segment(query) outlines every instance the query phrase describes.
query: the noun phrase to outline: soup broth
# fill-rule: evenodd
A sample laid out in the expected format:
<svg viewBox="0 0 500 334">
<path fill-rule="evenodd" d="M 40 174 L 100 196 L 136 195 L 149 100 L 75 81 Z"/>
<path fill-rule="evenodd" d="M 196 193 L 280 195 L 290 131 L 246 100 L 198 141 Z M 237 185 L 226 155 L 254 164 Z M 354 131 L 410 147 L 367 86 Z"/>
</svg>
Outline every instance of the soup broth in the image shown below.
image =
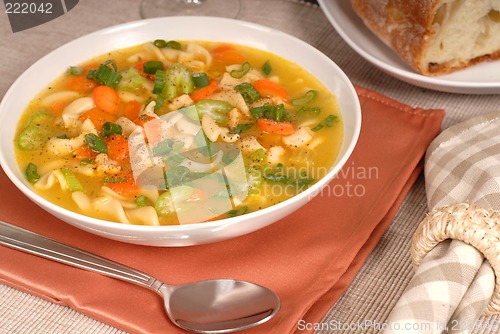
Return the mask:
<svg viewBox="0 0 500 334">
<path fill-rule="evenodd" d="M 330 170 L 339 152 L 343 136 L 343 125 L 336 98 L 316 78 L 296 64 L 271 53 L 240 45 L 202 41 L 155 41 L 107 53 L 82 64 L 69 64 L 68 70 L 32 100 L 19 122 L 14 145 L 18 162 L 35 191 L 48 200 L 69 210 L 93 217 L 120 223 L 148 225 L 166 225 L 196 223 L 240 215 L 274 205 L 294 196 L 313 184 Z"/>
</svg>

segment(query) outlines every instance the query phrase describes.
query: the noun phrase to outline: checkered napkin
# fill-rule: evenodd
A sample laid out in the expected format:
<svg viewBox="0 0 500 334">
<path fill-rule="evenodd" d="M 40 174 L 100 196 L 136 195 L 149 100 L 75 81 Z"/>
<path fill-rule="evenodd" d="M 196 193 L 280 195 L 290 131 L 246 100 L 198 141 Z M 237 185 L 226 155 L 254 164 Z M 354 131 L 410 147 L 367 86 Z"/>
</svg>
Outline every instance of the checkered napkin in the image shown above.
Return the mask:
<svg viewBox="0 0 500 334">
<path fill-rule="evenodd" d="M 500 313 L 500 113 L 496 112 L 478 117 L 451 127 L 439 135 L 430 146 L 427 152 L 425 168 L 426 188 L 430 212 L 414 234 L 411 250 L 415 274 L 387 320 L 385 333 L 468 333 L 475 329 L 483 330 L 497 324 L 491 324 L 479 317 L 484 314 Z"/>
</svg>

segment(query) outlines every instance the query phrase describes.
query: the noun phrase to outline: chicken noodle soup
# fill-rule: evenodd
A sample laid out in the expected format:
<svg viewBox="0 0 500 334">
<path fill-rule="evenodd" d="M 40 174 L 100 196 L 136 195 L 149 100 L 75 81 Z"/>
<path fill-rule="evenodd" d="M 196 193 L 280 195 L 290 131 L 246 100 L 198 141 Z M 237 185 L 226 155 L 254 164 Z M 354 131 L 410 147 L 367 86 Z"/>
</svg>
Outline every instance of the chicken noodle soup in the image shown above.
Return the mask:
<svg viewBox="0 0 500 334">
<path fill-rule="evenodd" d="M 299 66 L 273 54 L 245 46 L 202 41 L 174 41 L 157 40 L 140 45 L 113 51 L 82 64 L 69 64 L 68 70 L 37 96 L 29 105 L 19 122 L 15 143 L 18 162 L 35 191 L 45 198 L 67 209 L 100 219 L 129 224 L 162 225 L 197 223 L 239 215 L 265 208 L 290 198 L 313 184 L 329 171 L 339 152 L 343 136 L 342 121 L 336 99 L 317 79 Z"/>
</svg>

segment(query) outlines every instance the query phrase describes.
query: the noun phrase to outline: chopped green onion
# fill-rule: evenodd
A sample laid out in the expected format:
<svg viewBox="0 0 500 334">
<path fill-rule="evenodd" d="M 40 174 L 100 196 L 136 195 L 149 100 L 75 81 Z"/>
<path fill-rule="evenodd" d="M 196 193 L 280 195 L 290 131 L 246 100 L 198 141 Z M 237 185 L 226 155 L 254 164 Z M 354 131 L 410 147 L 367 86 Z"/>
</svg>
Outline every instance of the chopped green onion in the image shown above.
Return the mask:
<svg viewBox="0 0 500 334">
<path fill-rule="evenodd" d="M 70 66 L 68 69 L 68 73 L 69 75 L 78 76 L 82 74 L 85 70 L 84 68 L 77 66 Z"/>
<path fill-rule="evenodd" d="M 143 195 L 141 195 L 136 198 L 135 203 L 138 205 L 136 206 L 143 207 L 148 206 L 150 203 L 149 198 Z"/>
<path fill-rule="evenodd" d="M 289 179 L 288 176 L 285 175 L 280 173 L 275 173 L 277 174 L 265 174 L 263 175 L 264 179 L 270 181 L 274 182 L 287 184 L 289 183 Z"/>
<path fill-rule="evenodd" d="M 171 101 L 175 98 L 181 95 L 186 94 L 190 94 L 194 90 L 194 86 L 193 79 L 191 73 L 187 67 L 183 65 L 179 64 L 172 64 L 166 71 L 166 83 L 163 90 L 163 93 L 166 100 Z"/>
<path fill-rule="evenodd" d="M 309 113 L 319 114 L 321 112 L 321 108 L 319 107 L 301 107 L 297 112 L 302 113 L 300 112 Z"/>
<path fill-rule="evenodd" d="M 247 130 L 252 127 L 252 124 L 238 124 L 233 130 L 229 131 L 229 134 L 241 134 L 242 132 Z"/>
<path fill-rule="evenodd" d="M 156 71 L 155 74 L 155 79 L 153 91 L 154 94 L 158 94 L 162 93 L 163 89 L 165 85 L 166 79 L 166 75 L 165 71 L 161 70 Z"/>
<path fill-rule="evenodd" d="M 153 45 L 154 45 L 159 48 L 163 48 L 166 47 L 167 43 L 164 39 L 156 39 L 155 41 L 154 39 Z"/>
<path fill-rule="evenodd" d="M 271 73 L 272 69 L 272 68 L 270 64 L 269 60 L 268 60 L 263 64 L 262 69 L 263 72 L 266 77 Z"/>
<path fill-rule="evenodd" d="M 317 125 L 311 129 L 311 130 L 316 132 L 325 127 L 333 127 L 334 122 L 336 121 L 337 117 L 333 115 L 329 115 L 322 121 Z"/>
<path fill-rule="evenodd" d="M 237 209 L 231 210 L 227 212 L 228 214 L 229 215 L 233 217 L 235 216 L 239 216 L 245 214 L 249 212 L 249 210 L 248 206 L 244 206 L 242 207 Z"/>
<path fill-rule="evenodd" d="M 318 94 L 319 93 L 315 90 L 308 90 L 303 97 L 293 99 L 290 103 L 294 106 L 302 106 L 308 103 L 317 98 Z"/>
<path fill-rule="evenodd" d="M 276 173 L 270 173 L 266 174 L 263 176 L 265 180 L 273 182 L 282 183 L 288 185 L 293 185 L 299 188 L 300 189 L 314 182 L 315 180 L 304 175 L 296 179 L 292 179 L 288 176 L 282 173 L 283 172 L 278 172 Z"/>
<path fill-rule="evenodd" d="M 121 135 L 123 133 L 122 128 L 119 124 L 113 123 L 108 121 L 103 124 L 101 132 L 103 137 L 106 138 L 114 134 L 119 134 Z"/>
<path fill-rule="evenodd" d="M 73 173 L 73 172 L 66 168 L 61 168 L 60 170 L 64 177 L 67 185 L 67 188 L 71 191 L 82 191 L 84 190 L 82 186 L 77 178 Z"/>
<path fill-rule="evenodd" d="M 89 147 L 93 150 L 100 153 L 106 153 L 106 155 L 108 151 L 106 143 L 100 138 L 96 135 L 92 133 L 89 133 L 84 136 Z"/>
<path fill-rule="evenodd" d="M 181 45 L 179 42 L 171 40 L 171 41 L 166 42 L 165 40 L 161 39 L 156 39 L 153 43 L 156 47 L 161 48 L 165 48 L 165 47 L 173 49 L 180 50 L 181 49 Z"/>
<path fill-rule="evenodd" d="M 268 104 L 259 107 L 251 108 L 250 112 L 255 119 L 261 118 L 261 117 L 277 121 L 277 122 L 288 121 L 292 121 L 292 116 L 285 110 L 284 104 L 274 105 Z"/>
<path fill-rule="evenodd" d="M 167 42 L 165 47 L 177 50 L 180 50 L 181 48 L 181 43 L 180 43 L 176 41 L 172 40 Z"/>
<path fill-rule="evenodd" d="M 101 84 L 109 86 L 116 89 L 122 77 L 118 72 L 117 74 L 117 68 L 116 63 L 112 60 L 108 60 L 99 66 L 98 70 L 89 70 L 87 76 L 88 79 L 96 81 Z M 108 66 L 110 64 L 112 68 Z"/>
<path fill-rule="evenodd" d="M 127 182 L 127 178 L 111 177 L 105 177 L 104 179 L 104 183 L 122 183 Z"/>
<path fill-rule="evenodd" d="M 193 77 L 194 86 L 198 88 L 208 86 L 210 83 L 210 81 L 207 74 L 202 72 L 198 72 L 200 73 L 194 73 L 192 77 Z"/>
<path fill-rule="evenodd" d="M 154 111 L 156 111 L 160 109 L 163 105 L 165 101 L 165 97 L 161 94 L 158 94 L 156 98 L 156 103 L 154 109 Z"/>
<path fill-rule="evenodd" d="M 117 71 L 117 66 L 116 62 L 112 59 L 108 59 L 110 60 L 106 60 L 102 65 L 106 66 L 111 65 L 114 70 Z"/>
<path fill-rule="evenodd" d="M 241 68 L 237 70 L 236 69 L 231 71 L 230 73 L 231 77 L 238 79 L 240 79 L 244 77 L 251 69 L 251 66 L 249 62 L 244 62 L 241 66 Z"/>
<path fill-rule="evenodd" d="M 252 84 L 245 82 L 234 87 L 235 90 L 239 92 L 247 103 L 251 103 L 256 101 L 260 99 L 261 97 L 260 93 L 254 88 Z"/>
<path fill-rule="evenodd" d="M 40 179 L 40 175 L 38 174 L 36 165 L 32 164 L 34 163 L 29 163 L 25 171 L 25 172 L 27 179 L 30 183 L 34 183 L 38 181 Z"/>
<path fill-rule="evenodd" d="M 83 158 L 80 162 L 81 165 L 94 164 L 94 160 L 89 158 Z"/>
<path fill-rule="evenodd" d="M 143 66 L 144 72 L 147 74 L 154 74 L 159 70 L 163 70 L 164 68 L 164 66 L 162 62 L 160 61 L 148 61 L 143 64 Z"/>
</svg>

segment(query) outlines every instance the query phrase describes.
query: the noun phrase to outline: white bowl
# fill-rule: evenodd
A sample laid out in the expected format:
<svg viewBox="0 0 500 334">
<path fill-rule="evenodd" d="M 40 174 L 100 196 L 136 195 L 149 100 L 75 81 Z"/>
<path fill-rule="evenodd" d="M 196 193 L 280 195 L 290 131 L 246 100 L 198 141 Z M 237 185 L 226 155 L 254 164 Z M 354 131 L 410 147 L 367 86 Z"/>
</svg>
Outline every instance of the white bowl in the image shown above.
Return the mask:
<svg viewBox="0 0 500 334">
<path fill-rule="evenodd" d="M 316 49 L 301 40 L 276 30 L 250 23 L 228 19 L 208 17 L 168 17 L 133 22 L 116 26 L 95 32 L 77 39 L 60 47 L 39 60 L 21 75 L 7 92 L 0 105 L 0 122 L 2 129 L 0 136 L 0 164 L 13 183 L 30 199 L 47 211 L 62 220 L 83 230 L 108 238 L 136 244 L 155 246 L 186 246 L 214 242 L 236 237 L 258 230 L 285 217 L 302 206 L 317 194 L 331 181 L 345 163 L 355 147 L 361 126 L 361 112 L 358 98 L 354 88 L 349 79 L 333 61 Z M 173 226 L 149 226 L 120 224 L 87 217 L 62 208 L 42 198 L 31 189 L 15 159 L 13 140 L 17 123 L 28 102 L 49 83 L 66 70 L 68 66 L 80 63 L 108 51 L 135 45 L 159 38 L 181 40 L 201 40 L 227 42 L 245 45 L 272 52 L 298 64 L 314 75 L 337 97 L 343 119 L 344 129 L 343 143 L 337 160 L 326 176 L 303 192 L 277 205 L 241 216 L 204 223 Z M 182 29 L 165 29 L 165 27 L 182 27 Z"/>
</svg>

